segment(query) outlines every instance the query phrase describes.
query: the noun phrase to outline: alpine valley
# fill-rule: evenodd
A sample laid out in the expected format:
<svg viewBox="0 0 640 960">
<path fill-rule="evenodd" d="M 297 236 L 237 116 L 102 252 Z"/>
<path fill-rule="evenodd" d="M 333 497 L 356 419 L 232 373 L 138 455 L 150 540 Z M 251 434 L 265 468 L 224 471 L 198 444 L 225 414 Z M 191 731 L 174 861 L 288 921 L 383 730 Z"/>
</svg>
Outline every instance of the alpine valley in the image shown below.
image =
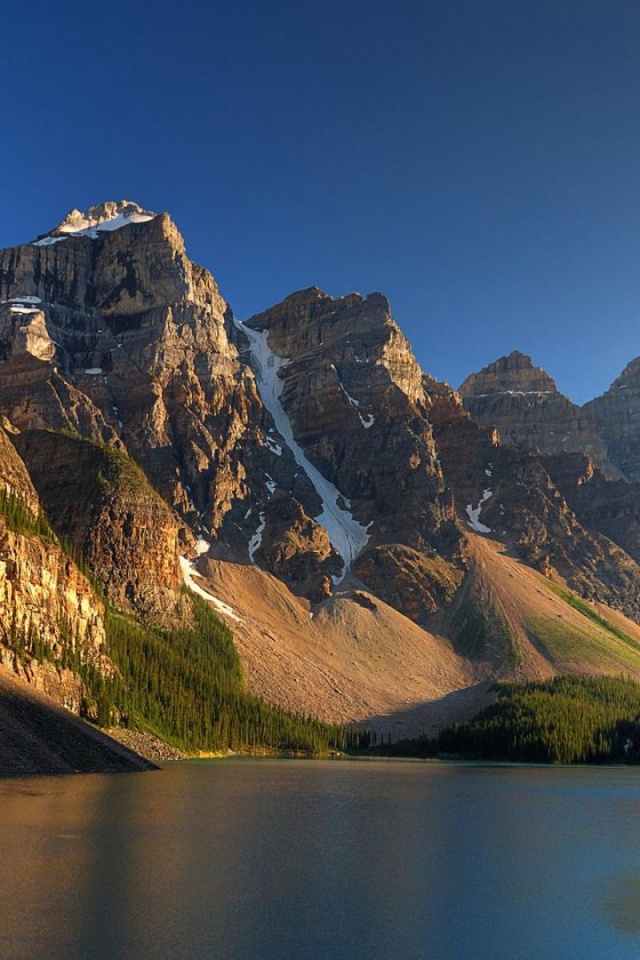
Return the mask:
<svg viewBox="0 0 640 960">
<path fill-rule="evenodd" d="M 137 755 L 75 718 L 90 719 L 136 750 L 219 750 L 344 745 L 354 724 L 391 739 L 426 733 L 471 716 L 488 703 L 495 679 L 545 679 L 568 673 L 640 676 L 640 358 L 632 361 L 604 395 L 579 408 L 557 391 L 553 379 L 517 351 L 467 378 L 458 392 L 421 371 L 382 293 L 332 298 L 313 286 L 243 322 L 237 320 L 209 271 L 191 262 L 172 219 L 123 200 L 72 213 L 53 231 L 0 253 L 0 716 L 8 733 L 0 750 L 0 773 L 143 767 Z"/>
</svg>

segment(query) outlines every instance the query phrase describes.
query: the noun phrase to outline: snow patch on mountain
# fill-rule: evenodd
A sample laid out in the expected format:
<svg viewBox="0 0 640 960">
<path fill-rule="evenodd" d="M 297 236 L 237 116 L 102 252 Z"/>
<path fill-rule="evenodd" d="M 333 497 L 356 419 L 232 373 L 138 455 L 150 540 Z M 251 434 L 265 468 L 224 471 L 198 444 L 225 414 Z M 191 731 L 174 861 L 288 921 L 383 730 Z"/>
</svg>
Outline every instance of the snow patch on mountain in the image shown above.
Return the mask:
<svg viewBox="0 0 640 960">
<path fill-rule="evenodd" d="M 483 504 L 493 495 L 491 489 L 485 489 L 477 507 L 475 509 L 470 503 L 465 507 L 469 518 L 467 522 L 471 529 L 477 532 L 484 533 L 488 533 L 492 532 L 490 528 L 480 522 L 479 519 Z"/>
<path fill-rule="evenodd" d="M 248 551 L 251 562 L 254 562 L 254 555 L 261 545 L 264 529 L 265 529 L 266 521 L 264 512 L 259 513 L 259 523 L 257 528 L 250 540 L 248 546 Z"/>
<path fill-rule="evenodd" d="M 193 564 L 185 556 L 180 556 L 179 560 L 184 582 L 187 587 L 213 605 L 215 609 L 237 622 L 242 622 L 242 618 L 238 616 L 232 608 L 219 599 L 208 590 L 199 585 L 194 578 L 201 576 Z"/>
<path fill-rule="evenodd" d="M 136 204 L 128 201 L 121 201 L 117 203 L 111 202 L 92 208 L 85 213 L 78 210 L 73 210 L 58 227 L 47 236 L 32 243 L 37 246 L 48 246 L 62 241 L 71 237 L 87 237 L 91 239 L 97 239 L 101 233 L 117 230 L 134 223 L 140 223 L 149 221 L 155 218 L 157 214 L 144 210 Z"/>
<path fill-rule="evenodd" d="M 360 406 L 360 401 L 354 398 L 349 394 L 344 386 L 340 380 L 339 383 L 340 388 L 348 401 L 350 405 L 356 408 Z"/>
<path fill-rule="evenodd" d="M 196 555 L 200 556 L 208 552 L 210 548 L 210 545 L 202 536 L 198 536 L 195 548 Z"/>
<path fill-rule="evenodd" d="M 277 456 L 282 456 L 282 449 L 281 445 L 274 440 L 270 435 L 267 435 L 265 439 L 265 444 L 269 450 Z"/>
<path fill-rule="evenodd" d="M 22 304 L 16 303 L 11 303 L 9 309 L 10 313 L 24 315 L 32 315 L 41 312 L 38 307 L 30 306 L 26 306 Z"/>
<path fill-rule="evenodd" d="M 350 405 L 356 409 L 359 418 L 362 425 L 365 429 L 369 429 L 375 422 L 375 418 L 372 414 L 362 415 L 358 409 L 360 407 L 361 401 L 351 396 L 346 389 L 341 381 L 339 380 L 339 385 L 342 392 Z"/>
</svg>

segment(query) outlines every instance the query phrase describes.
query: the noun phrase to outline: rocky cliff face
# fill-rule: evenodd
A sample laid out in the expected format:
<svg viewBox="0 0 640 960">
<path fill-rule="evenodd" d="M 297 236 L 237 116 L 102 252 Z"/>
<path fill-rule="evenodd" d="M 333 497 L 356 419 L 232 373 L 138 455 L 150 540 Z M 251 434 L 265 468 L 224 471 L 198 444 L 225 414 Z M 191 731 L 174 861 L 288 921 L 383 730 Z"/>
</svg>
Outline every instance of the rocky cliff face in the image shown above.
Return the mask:
<svg viewBox="0 0 640 960">
<path fill-rule="evenodd" d="M 0 429 L 0 661 L 75 712 L 80 712 L 83 698 L 83 686 L 79 676 L 66 666 L 76 657 L 108 676 L 113 672 L 113 666 L 105 655 L 104 605 L 96 596 L 92 586 L 57 541 L 43 516 L 39 500 L 27 471 L 4 431 Z"/>
<path fill-rule="evenodd" d="M 584 412 L 601 436 L 606 447 L 608 458 L 617 468 L 624 478 L 631 481 L 640 481 L 640 358 L 636 358 L 627 365 L 622 373 L 604 394 L 584 405 Z"/>
<path fill-rule="evenodd" d="M 273 358 L 277 398 L 296 442 L 310 461 L 352 506 L 355 518 L 368 528 L 368 543 L 388 542 L 399 538 L 421 549 L 433 541 L 456 540 L 453 504 L 441 472 L 428 418 L 430 400 L 423 387 L 422 375 L 409 346 L 391 316 L 386 298 L 376 293 L 364 298 L 356 294 L 335 300 L 313 288 L 296 294 L 248 322 L 255 356 L 263 374 Z"/>
<path fill-rule="evenodd" d="M 623 533 L 619 509 L 629 485 L 621 481 L 608 481 L 600 471 L 596 471 L 599 482 L 587 488 L 574 472 L 578 460 L 594 475 L 592 462 L 583 455 L 560 454 L 553 457 L 542 457 L 516 445 L 504 443 L 497 431 L 480 427 L 464 407 L 461 398 L 445 384 L 439 384 L 430 378 L 425 382 L 432 398 L 431 419 L 444 473 L 453 488 L 459 511 L 469 529 L 502 542 L 528 563 L 548 576 L 560 575 L 579 594 L 600 600 L 623 611 L 634 619 L 640 618 L 640 570 L 625 552 L 634 539 L 635 531 L 630 527 Z M 605 510 L 603 505 L 611 491 L 617 491 L 617 496 Z M 622 549 L 617 549 L 607 539 L 613 532 Z"/>
<path fill-rule="evenodd" d="M 640 562 L 640 484 L 621 480 L 613 481 L 606 478 L 584 454 L 571 454 L 545 458 L 545 466 L 580 521 L 587 529 L 597 531 L 622 548 L 635 562 Z"/>
<path fill-rule="evenodd" d="M 474 420 L 484 427 L 496 428 L 505 443 L 545 454 L 572 452 L 585 452 L 604 474 L 614 479 L 621 473 L 607 455 L 607 447 L 589 415 L 557 390 L 554 380 L 542 369 L 534 366 L 529 357 L 515 350 L 509 356 L 501 358 L 466 379 L 459 389 L 464 405 Z"/>
<path fill-rule="evenodd" d="M 512 436 L 521 436 L 517 447 L 503 441 L 498 430 L 479 427 L 452 388 L 422 374 L 407 343 L 391 317 L 387 300 L 377 293 L 366 298 L 355 295 L 335 300 L 314 288 L 297 293 L 247 323 L 245 330 L 261 396 L 274 417 L 280 443 L 297 452 L 294 458 L 313 481 L 316 473 L 332 487 L 336 506 L 344 510 L 332 522 L 346 528 L 347 548 L 339 539 L 344 530 L 326 526 L 344 563 L 376 594 L 416 622 L 427 625 L 451 603 L 464 577 L 466 548 L 462 530 L 500 539 L 540 571 L 562 575 L 578 591 L 613 604 L 634 616 L 640 615 L 640 573 L 621 553 L 610 550 L 597 523 L 590 530 L 580 521 L 536 452 L 531 437 L 547 435 L 538 413 L 571 431 L 571 443 L 581 443 L 585 432 L 606 461 L 604 446 L 586 427 L 586 417 L 554 388 L 553 380 L 518 353 L 480 374 L 469 388 L 498 398 L 496 411 L 515 404 L 518 419 L 512 421 Z M 316 481 L 323 507 L 332 494 Z M 327 517 L 306 503 L 310 514 L 326 524 Z"/>
<path fill-rule="evenodd" d="M 223 323 L 227 307 L 210 275 L 187 259 L 182 238 L 167 214 L 153 216 L 125 203 L 94 208 L 82 217 L 73 214 L 47 238 L 0 253 L 0 338 L 4 360 L 0 402 L 10 421 L 18 428 L 72 429 L 89 439 L 124 447 L 139 461 L 170 502 L 195 516 L 204 513 L 216 527 L 242 477 L 233 448 L 246 429 L 247 411 L 255 399 L 249 374 L 244 384 L 235 349 L 229 344 Z M 79 221 L 99 224 L 74 233 L 66 229 Z M 105 229 L 113 220 L 99 220 L 117 210 L 118 229 Z"/>
<path fill-rule="evenodd" d="M 274 418 L 280 444 L 288 448 L 315 492 L 316 504 L 306 499 L 305 508 L 327 531 L 330 542 L 342 561 L 341 578 L 351 569 L 372 588 L 394 596 L 399 609 L 412 610 L 419 618 L 435 608 L 447 591 L 426 559 L 439 550 L 449 562 L 460 556 L 460 535 L 452 495 L 440 468 L 428 416 L 431 401 L 424 388 L 422 375 L 408 343 L 391 317 L 387 299 L 377 293 L 365 298 L 355 294 L 335 300 L 313 287 L 288 297 L 284 302 L 249 320 L 242 332 L 249 341 L 244 354 L 254 367 L 262 399 Z M 420 603 L 410 582 L 417 568 L 432 590 Z M 388 580 L 393 574 L 398 581 L 392 588 Z"/>
<path fill-rule="evenodd" d="M 56 518 L 56 530 L 77 556 L 83 558 L 104 588 L 106 598 L 117 607 L 132 610 L 148 621 L 169 625 L 184 615 L 179 557 L 193 546 L 194 535 L 151 487 L 143 472 L 122 451 L 73 437 L 45 431 L 30 430 L 16 436 L 13 441 L 29 469 L 47 515 Z"/>
<path fill-rule="evenodd" d="M 301 291 L 242 325 L 236 323 L 212 276 L 187 258 L 183 239 L 171 219 L 124 201 L 70 214 L 55 230 L 30 244 L 0 253 L 0 408 L 57 529 L 73 543 L 108 587 L 110 598 L 160 622 L 181 605 L 178 554 L 192 548 L 194 533 L 204 536 L 213 557 L 261 565 L 316 603 L 352 573 L 421 623 L 443 606 L 465 563 L 463 531 L 504 533 L 527 559 L 540 565 L 568 556 L 566 546 L 576 535 L 571 512 L 537 460 L 508 453 L 498 439 L 544 453 L 586 448 L 610 475 L 615 473 L 589 418 L 556 390 L 553 379 L 516 352 L 464 381 L 462 400 L 474 419 L 499 432 L 477 431 L 450 388 L 424 377 L 382 294 L 331 298 L 316 288 Z M 513 488 L 498 500 L 488 479 L 502 461 Z M 68 503 L 77 475 L 83 492 L 72 511 Z M 164 499 L 151 495 L 148 479 Z"/>
<path fill-rule="evenodd" d="M 638 593 L 633 561 L 640 559 L 636 483 L 628 483 L 640 477 L 640 433 L 636 426 L 640 413 L 640 362 L 632 361 L 605 394 L 579 408 L 556 390 L 553 380 L 523 355 L 515 352 L 467 378 L 461 388 L 466 409 L 476 423 L 497 428 L 506 445 L 510 445 L 509 459 L 521 462 L 520 471 L 511 465 L 509 476 L 521 476 L 524 451 L 536 450 L 546 455 L 539 461 L 531 460 L 527 471 L 535 470 L 537 477 L 545 476 L 563 502 L 561 524 L 548 525 L 548 507 L 539 502 L 531 514 L 523 503 L 513 519 L 523 527 L 522 543 L 528 544 L 527 559 L 534 560 L 541 549 L 544 563 L 556 564 L 579 593 L 598 597 L 637 618 Z M 625 558 L 612 542 L 628 554 Z"/>
<path fill-rule="evenodd" d="M 77 653 L 84 663 L 93 663 L 99 671 L 109 675 L 113 672 L 113 666 L 103 652 L 105 638 L 103 621 L 104 609 L 90 584 L 60 547 L 25 532 L 18 534 L 0 516 L 0 619 L 2 626 L 0 649 L 0 661 L 75 713 L 80 713 L 83 702 L 83 685 L 78 674 L 64 665 Z"/>
</svg>

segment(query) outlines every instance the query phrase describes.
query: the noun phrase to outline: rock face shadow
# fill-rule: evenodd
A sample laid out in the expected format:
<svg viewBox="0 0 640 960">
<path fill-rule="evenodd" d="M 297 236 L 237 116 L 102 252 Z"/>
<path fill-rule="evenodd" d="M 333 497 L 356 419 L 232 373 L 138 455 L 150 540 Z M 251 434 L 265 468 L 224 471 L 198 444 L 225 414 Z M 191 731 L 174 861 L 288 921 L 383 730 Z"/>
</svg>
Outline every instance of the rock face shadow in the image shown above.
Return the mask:
<svg viewBox="0 0 640 960">
<path fill-rule="evenodd" d="M 106 772 L 129 772 L 155 769 L 155 765 L 81 720 L 38 691 L 32 690 L 2 670 L 0 676 L 0 728 L 3 734 L 0 740 L 0 777 Z"/>
</svg>

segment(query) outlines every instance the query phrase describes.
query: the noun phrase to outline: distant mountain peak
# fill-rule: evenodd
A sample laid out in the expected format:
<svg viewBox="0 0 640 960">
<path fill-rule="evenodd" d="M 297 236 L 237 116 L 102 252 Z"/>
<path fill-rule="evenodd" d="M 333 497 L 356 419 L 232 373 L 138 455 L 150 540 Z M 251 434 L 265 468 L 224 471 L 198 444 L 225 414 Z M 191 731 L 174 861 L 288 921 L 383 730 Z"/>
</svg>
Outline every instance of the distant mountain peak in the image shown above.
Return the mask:
<svg viewBox="0 0 640 960">
<path fill-rule="evenodd" d="M 530 368 L 534 366 L 530 356 L 514 348 L 511 353 L 495 362 L 498 363 L 502 363 L 513 368 Z"/>
<path fill-rule="evenodd" d="M 98 205 L 90 207 L 86 212 L 73 208 L 55 229 L 35 240 L 33 245 L 44 246 L 51 245 L 71 237 L 85 236 L 95 240 L 101 232 L 116 230 L 134 223 L 146 222 L 155 218 L 157 214 L 151 211 L 146 210 L 133 201 L 121 200 L 119 201 L 108 201 Z"/>
<path fill-rule="evenodd" d="M 509 355 L 500 358 L 466 379 L 459 388 L 465 409 L 476 422 L 485 428 L 496 428 L 505 443 L 547 455 L 574 453 L 584 453 L 611 479 L 619 477 L 621 472 L 608 455 L 607 446 L 594 426 L 593 418 L 559 391 L 553 378 L 541 368 L 534 366 L 530 357 L 514 349 Z"/>
<path fill-rule="evenodd" d="M 618 378 L 613 381 L 607 393 L 623 389 L 638 389 L 640 386 L 640 357 L 638 357 L 628 363 Z"/>
<path fill-rule="evenodd" d="M 514 394 L 557 393 L 555 381 L 542 368 L 534 366 L 531 357 L 515 349 L 508 356 L 504 356 L 491 363 L 475 374 L 470 375 L 460 386 L 459 393 L 464 397 L 481 396 L 504 393 Z"/>
</svg>

